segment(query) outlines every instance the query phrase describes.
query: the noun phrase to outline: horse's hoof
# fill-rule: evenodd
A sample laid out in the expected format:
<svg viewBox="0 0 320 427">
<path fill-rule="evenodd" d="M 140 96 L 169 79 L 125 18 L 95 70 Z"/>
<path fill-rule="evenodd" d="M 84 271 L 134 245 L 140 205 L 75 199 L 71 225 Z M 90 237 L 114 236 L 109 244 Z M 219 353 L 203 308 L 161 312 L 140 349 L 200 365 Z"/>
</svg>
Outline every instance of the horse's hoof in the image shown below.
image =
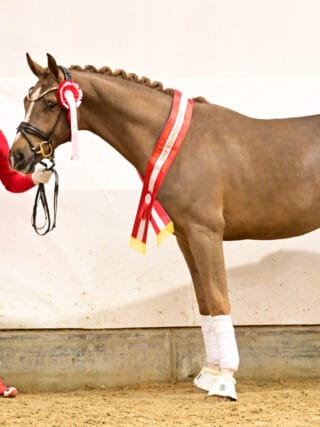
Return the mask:
<svg viewBox="0 0 320 427">
<path fill-rule="evenodd" d="M 235 401 L 237 400 L 237 396 L 236 392 L 235 387 L 236 382 L 232 375 L 225 374 L 227 375 L 220 375 L 216 381 L 214 383 L 209 391 L 208 396 L 217 396 L 230 399 L 231 400 Z"/>
<path fill-rule="evenodd" d="M 209 368 L 205 367 L 203 367 L 200 372 L 195 378 L 194 381 L 194 385 L 199 388 L 208 392 L 211 390 L 214 384 L 219 378 L 220 375 L 219 372 Z"/>
</svg>

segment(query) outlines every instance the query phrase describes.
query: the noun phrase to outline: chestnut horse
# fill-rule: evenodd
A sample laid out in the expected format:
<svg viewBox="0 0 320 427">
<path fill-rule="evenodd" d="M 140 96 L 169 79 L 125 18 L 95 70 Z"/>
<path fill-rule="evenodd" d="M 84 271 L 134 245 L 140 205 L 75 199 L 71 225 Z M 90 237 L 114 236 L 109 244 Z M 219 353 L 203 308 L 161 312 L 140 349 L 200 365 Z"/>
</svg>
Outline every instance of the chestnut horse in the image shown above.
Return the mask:
<svg viewBox="0 0 320 427">
<path fill-rule="evenodd" d="M 207 356 L 207 363 L 195 380 L 195 385 L 215 395 L 236 399 L 234 374 L 238 368 L 239 358 L 230 311 L 223 251 L 223 240 L 256 239 L 281 239 L 303 234 L 320 227 L 320 116 L 268 120 L 254 119 L 208 102 L 203 98 L 195 98 L 192 120 L 184 142 L 158 193 L 158 200 L 173 221 L 176 239 L 191 273 L 200 313 L 201 325 Z M 91 66 L 83 68 L 74 65 L 68 69 L 73 81 L 77 82 L 83 91 L 83 101 L 77 112 L 79 129 L 93 132 L 109 143 L 129 161 L 143 177 L 150 156 L 171 109 L 173 91 L 163 89 L 161 84 L 120 71 L 113 72 L 107 67 L 98 70 Z M 25 99 L 25 123 L 31 126 L 20 127 L 10 153 L 11 167 L 23 173 L 30 173 L 45 154 L 45 150 L 34 151 L 49 138 L 53 149 L 70 139 L 70 126 L 65 113 L 58 104 L 56 90 L 65 75 L 50 54 L 45 68 L 36 63 L 27 55 L 28 65 L 39 80 Z"/>
</svg>

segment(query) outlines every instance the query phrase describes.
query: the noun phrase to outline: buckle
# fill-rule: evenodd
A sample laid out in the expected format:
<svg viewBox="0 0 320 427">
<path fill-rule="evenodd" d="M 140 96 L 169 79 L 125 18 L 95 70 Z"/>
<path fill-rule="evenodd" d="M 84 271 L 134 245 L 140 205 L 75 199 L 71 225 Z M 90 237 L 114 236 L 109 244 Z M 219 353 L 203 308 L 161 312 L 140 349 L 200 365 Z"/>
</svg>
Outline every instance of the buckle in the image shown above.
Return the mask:
<svg viewBox="0 0 320 427">
<path fill-rule="evenodd" d="M 51 142 L 49 141 L 42 141 L 37 148 L 36 154 L 40 154 L 41 155 L 45 158 L 52 159 L 53 157 L 54 150 Z M 48 146 L 48 150 L 46 153 L 47 148 Z"/>
</svg>

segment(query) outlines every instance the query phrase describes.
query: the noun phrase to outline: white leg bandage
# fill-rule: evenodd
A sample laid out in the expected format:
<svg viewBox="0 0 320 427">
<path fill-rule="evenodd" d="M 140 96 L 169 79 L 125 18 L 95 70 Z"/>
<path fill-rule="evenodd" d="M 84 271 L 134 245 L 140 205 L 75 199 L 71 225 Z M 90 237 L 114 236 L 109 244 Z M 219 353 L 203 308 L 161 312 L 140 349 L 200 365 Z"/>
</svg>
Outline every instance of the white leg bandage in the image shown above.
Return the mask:
<svg viewBox="0 0 320 427">
<path fill-rule="evenodd" d="M 236 382 L 233 376 L 234 371 L 238 370 L 239 360 L 239 355 L 232 321 L 230 315 L 207 316 L 201 315 L 200 320 L 207 357 L 207 363 L 215 366 L 213 370 L 211 367 L 203 367 L 198 375 L 194 379 L 195 386 L 203 390 L 208 391 L 209 396 L 213 395 L 217 396 L 230 398 L 232 400 L 237 400 L 237 396 L 235 386 Z"/>
<path fill-rule="evenodd" d="M 207 363 L 219 366 L 219 354 L 217 342 L 214 329 L 213 322 L 213 317 L 209 315 L 200 315 L 200 320 L 201 328 L 203 336 L 207 359 Z"/>
<path fill-rule="evenodd" d="M 237 371 L 239 364 L 239 355 L 233 325 L 232 320 L 230 315 L 220 315 L 216 316 L 212 316 L 212 323 L 216 339 L 219 355 L 219 363 L 221 369 L 231 369 Z"/>
</svg>

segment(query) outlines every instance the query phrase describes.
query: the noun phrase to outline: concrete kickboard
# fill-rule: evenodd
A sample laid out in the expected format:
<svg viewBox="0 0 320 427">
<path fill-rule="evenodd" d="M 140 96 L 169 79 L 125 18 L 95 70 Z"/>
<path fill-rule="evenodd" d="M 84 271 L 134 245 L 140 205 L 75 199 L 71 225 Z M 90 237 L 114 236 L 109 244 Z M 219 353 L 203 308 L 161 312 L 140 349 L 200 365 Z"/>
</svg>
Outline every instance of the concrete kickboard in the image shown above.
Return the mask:
<svg viewBox="0 0 320 427">
<path fill-rule="evenodd" d="M 104 387 L 121 386 L 144 383 L 191 381 L 205 363 L 204 348 L 200 328 L 174 328 L 107 330 L 22 330 L 16 331 L 4 330 L 0 332 L 0 376 L 5 378 L 6 382 L 14 384 L 21 390 L 36 391 L 41 390 L 52 391 L 77 389 L 83 387 Z M 277 326 L 253 327 L 236 327 L 236 332 L 240 355 L 240 368 L 237 374 L 237 380 L 285 380 L 289 378 L 311 378 L 320 377 L 320 326 Z"/>
</svg>

